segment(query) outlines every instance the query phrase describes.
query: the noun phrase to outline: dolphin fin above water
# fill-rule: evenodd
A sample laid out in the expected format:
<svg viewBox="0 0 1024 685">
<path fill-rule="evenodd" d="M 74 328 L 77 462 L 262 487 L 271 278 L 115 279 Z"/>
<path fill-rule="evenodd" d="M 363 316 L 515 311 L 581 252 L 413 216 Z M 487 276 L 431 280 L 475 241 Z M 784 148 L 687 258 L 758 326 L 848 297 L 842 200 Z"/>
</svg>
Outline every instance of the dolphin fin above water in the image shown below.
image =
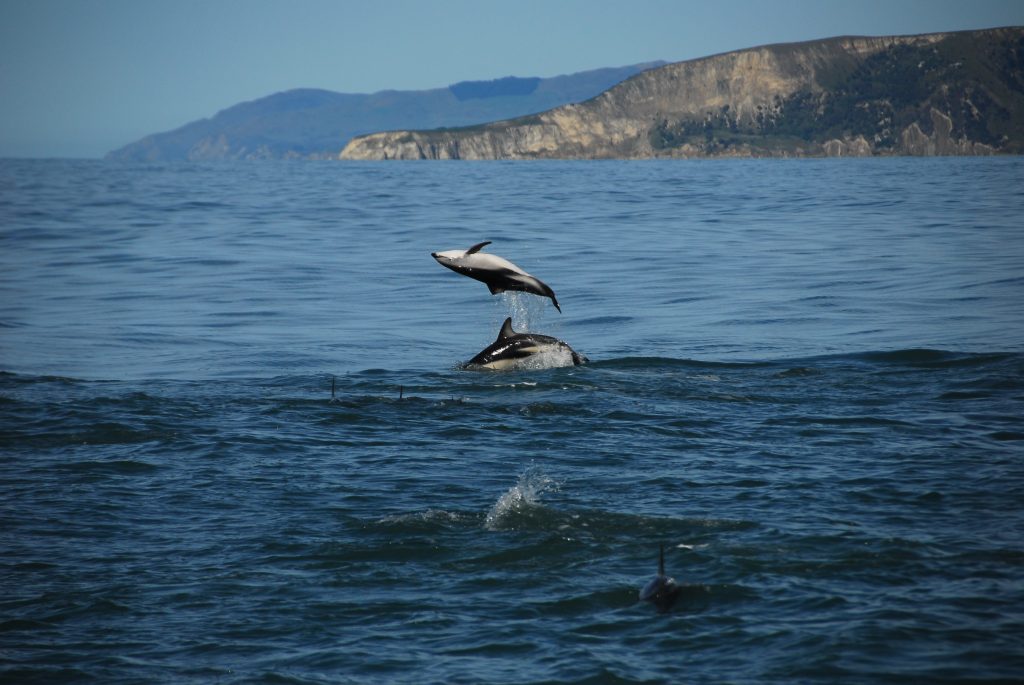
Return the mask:
<svg viewBox="0 0 1024 685">
<path fill-rule="evenodd" d="M 665 613 L 669 611 L 681 593 L 681 588 L 674 579 L 665 575 L 664 560 L 664 544 L 660 546 L 659 558 L 658 575 L 646 583 L 639 593 L 639 600 L 648 601 L 655 605 L 659 613 Z"/>
<path fill-rule="evenodd" d="M 525 292 L 550 298 L 556 309 L 561 312 L 555 293 L 548 285 L 526 272 L 518 266 L 499 256 L 480 251 L 492 241 L 486 241 L 476 244 L 466 250 L 454 250 L 431 253 L 433 258 L 442 265 L 456 272 L 482 282 L 486 285 L 492 295 L 508 291 Z"/>
<path fill-rule="evenodd" d="M 496 342 L 499 342 L 507 338 L 513 337 L 516 333 L 512 327 L 512 321 L 511 317 L 507 317 L 503 323 L 498 335 Z"/>
</svg>

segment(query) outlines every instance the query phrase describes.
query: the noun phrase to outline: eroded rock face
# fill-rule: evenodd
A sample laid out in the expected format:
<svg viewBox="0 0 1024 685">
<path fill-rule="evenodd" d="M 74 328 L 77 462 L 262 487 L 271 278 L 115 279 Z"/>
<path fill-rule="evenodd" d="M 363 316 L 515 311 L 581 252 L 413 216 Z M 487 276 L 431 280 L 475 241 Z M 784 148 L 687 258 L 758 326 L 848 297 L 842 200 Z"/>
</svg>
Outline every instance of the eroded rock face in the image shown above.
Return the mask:
<svg viewBox="0 0 1024 685">
<path fill-rule="evenodd" d="M 870 38 L 838 38 L 806 43 L 761 47 L 673 64 L 643 72 L 585 102 L 560 107 L 536 115 L 460 129 L 379 133 L 353 139 L 341 153 L 341 159 L 477 159 L 804 156 L 865 156 L 883 154 L 981 154 L 1024 151 L 1024 28 L 947 34 Z"/>
<path fill-rule="evenodd" d="M 822 147 L 825 156 L 830 157 L 863 157 L 872 156 L 872 151 L 870 143 L 862 136 L 858 136 L 853 139 L 832 139 L 825 142 Z"/>
<path fill-rule="evenodd" d="M 954 138 L 953 133 L 953 122 L 950 117 L 936 109 L 932 108 L 930 112 L 932 123 L 932 131 L 930 135 L 923 132 L 916 121 L 902 131 L 900 150 L 903 154 L 913 156 L 957 155 L 991 155 L 997 152 L 995 148 L 983 143 L 970 141 L 965 137 Z"/>
</svg>

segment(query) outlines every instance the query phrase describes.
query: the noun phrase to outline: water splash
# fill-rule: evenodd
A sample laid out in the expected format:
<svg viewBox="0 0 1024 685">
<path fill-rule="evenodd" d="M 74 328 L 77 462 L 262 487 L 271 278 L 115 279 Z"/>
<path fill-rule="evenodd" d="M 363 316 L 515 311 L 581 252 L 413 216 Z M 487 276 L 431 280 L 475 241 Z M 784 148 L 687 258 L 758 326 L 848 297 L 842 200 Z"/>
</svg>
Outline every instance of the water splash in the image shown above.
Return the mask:
<svg viewBox="0 0 1024 685">
<path fill-rule="evenodd" d="M 506 316 L 511 316 L 514 329 L 519 332 L 536 331 L 539 324 L 543 322 L 546 309 L 549 305 L 549 301 L 528 293 L 507 291 L 501 294 L 501 304 L 508 313 L 500 315 L 502 319 Z"/>
<path fill-rule="evenodd" d="M 541 508 L 541 496 L 548 492 L 557 492 L 559 488 L 559 483 L 546 475 L 537 467 L 531 466 L 520 475 L 515 485 L 499 497 L 487 514 L 484 525 L 487 530 L 500 530 L 514 527 L 515 518 Z"/>
</svg>

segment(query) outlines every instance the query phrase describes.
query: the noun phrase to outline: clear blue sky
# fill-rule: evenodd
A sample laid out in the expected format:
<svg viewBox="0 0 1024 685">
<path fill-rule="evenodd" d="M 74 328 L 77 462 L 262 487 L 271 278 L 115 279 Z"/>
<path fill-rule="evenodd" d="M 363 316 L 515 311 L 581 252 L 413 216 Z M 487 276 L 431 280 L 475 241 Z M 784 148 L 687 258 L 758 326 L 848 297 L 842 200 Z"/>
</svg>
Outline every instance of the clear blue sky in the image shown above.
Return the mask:
<svg viewBox="0 0 1024 685">
<path fill-rule="evenodd" d="M 1024 0 L 518 0 L 514 2 L 479 0 L 0 0 L 0 157 L 96 157 L 148 134 L 169 130 L 241 102 L 291 88 L 312 87 L 352 93 L 436 88 L 458 81 L 516 76 L 548 76 L 659 59 L 677 61 L 769 43 L 807 40 L 845 34 L 890 35 L 1024 25 Z"/>
</svg>

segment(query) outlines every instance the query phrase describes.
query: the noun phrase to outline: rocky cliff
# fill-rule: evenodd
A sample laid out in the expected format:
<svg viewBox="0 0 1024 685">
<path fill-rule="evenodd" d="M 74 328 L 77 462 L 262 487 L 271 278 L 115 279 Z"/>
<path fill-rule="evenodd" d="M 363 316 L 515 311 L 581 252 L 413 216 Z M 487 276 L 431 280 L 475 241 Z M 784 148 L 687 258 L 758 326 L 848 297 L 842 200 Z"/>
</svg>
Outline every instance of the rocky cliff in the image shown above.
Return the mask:
<svg viewBox="0 0 1024 685">
<path fill-rule="evenodd" d="M 383 91 L 371 94 L 349 94 L 313 89 L 297 89 L 234 105 L 207 119 L 197 120 L 172 131 L 154 134 L 109 153 L 107 158 L 138 161 L 192 161 L 218 159 L 336 158 L 339 151 L 352 136 L 385 129 L 468 125 L 545 110 L 571 102 L 580 102 L 645 69 L 665 64 L 659 62 L 600 69 L 548 78 L 526 78 L 508 77 L 491 81 L 460 82 L 444 88 L 418 91 Z"/>
<path fill-rule="evenodd" d="M 469 159 L 602 158 L 988 154 L 1024 152 L 1024 27 L 979 31 L 892 37 L 841 37 L 804 43 L 765 46 L 672 64 L 638 74 L 583 103 L 562 106 L 534 115 L 464 128 L 379 133 L 353 138 L 341 153 L 342 159 Z"/>
</svg>

